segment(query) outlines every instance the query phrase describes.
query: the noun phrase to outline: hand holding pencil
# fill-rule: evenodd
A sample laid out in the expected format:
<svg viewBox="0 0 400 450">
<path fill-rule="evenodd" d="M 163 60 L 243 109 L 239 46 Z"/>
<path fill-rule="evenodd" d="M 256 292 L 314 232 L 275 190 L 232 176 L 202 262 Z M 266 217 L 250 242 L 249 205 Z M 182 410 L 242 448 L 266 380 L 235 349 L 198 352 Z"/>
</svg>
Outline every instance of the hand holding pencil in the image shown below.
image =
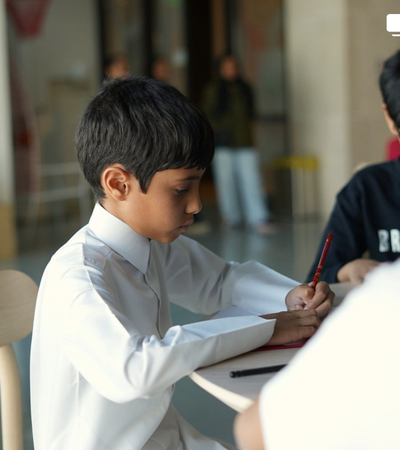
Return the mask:
<svg viewBox="0 0 400 450">
<path fill-rule="evenodd" d="M 329 233 L 326 240 L 320 259 L 319 263 L 316 270 L 313 280 L 310 285 L 312 287 L 315 289 L 316 286 L 319 281 L 319 280 L 323 266 L 325 262 L 331 242 L 333 237 L 333 233 Z"/>
<path fill-rule="evenodd" d="M 309 285 L 301 285 L 289 292 L 286 298 L 286 303 L 289 310 L 300 310 L 315 309 L 317 313 L 318 317 L 323 317 L 329 312 L 333 305 L 334 293 L 330 290 L 329 285 L 325 282 L 319 282 L 319 278 L 324 264 L 331 240 L 333 236 L 329 233 L 313 280 Z"/>
</svg>

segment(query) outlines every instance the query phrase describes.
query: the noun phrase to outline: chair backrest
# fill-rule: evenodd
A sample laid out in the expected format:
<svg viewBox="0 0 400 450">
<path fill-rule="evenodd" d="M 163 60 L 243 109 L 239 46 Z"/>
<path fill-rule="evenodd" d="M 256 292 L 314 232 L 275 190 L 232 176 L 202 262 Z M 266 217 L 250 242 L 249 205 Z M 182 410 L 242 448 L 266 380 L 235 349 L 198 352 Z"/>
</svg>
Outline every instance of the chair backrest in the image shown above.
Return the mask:
<svg viewBox="0 0 400 450">
<path fill-rule="evenodd" d="M 16 270 L 0 270 L 0 382 L 3 450 L 23 450 L 23 444 L 21 392 L 19 373 L 16 358 L 12 347 L 12 343 L 29 335 L 32 330 L 35 304 L 38 288 L 36 284 L 28 275 Z"/>
</svg>

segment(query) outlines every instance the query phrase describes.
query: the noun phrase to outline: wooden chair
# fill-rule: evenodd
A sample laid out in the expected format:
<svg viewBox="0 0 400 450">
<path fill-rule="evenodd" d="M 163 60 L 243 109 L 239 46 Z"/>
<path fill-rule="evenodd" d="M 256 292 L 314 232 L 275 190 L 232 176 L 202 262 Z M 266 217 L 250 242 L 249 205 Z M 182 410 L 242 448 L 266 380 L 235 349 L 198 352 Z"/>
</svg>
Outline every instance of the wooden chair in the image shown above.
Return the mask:
<svg viewBox="0 0 400 450">
<path fill-rule="evenodd" d="M 20 379 L 17 363 L 12 343 L 29 335 L 32 331 L 34 311 L 38 288 L 36 284 L 28 275 L 16 270 L 0 270 L 0 382 L 3 450 L 23 450 L 23 438 L 21 392 Z"/>
</svg>

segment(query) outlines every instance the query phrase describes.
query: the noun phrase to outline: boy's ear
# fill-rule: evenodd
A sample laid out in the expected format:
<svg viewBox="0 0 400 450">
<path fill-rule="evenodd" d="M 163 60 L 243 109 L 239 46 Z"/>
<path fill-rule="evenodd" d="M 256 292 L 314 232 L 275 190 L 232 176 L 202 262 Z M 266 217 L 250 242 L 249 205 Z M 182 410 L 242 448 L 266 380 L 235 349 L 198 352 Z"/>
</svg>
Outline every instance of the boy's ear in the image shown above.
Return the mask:
<svg viewBox="0 0 400 450">
<path fill-rule="evenodd" d="M 131 175 L 122 165 L 118 164 L 114 164 L 107 167 L 103 172 L 101 176 L 101 183 L 107 197 L 109 196 L 113 198 L 117 201 L 124 201 L 133 188 L 137 187 L 134 184 L 138 185 L 136 178 Z"/>
<path fill-rule="evenodd" d="M 399 132 L 394 122 L 391 118 L 388 112 L 387 106 L 384 102 L 382 105 L 382 109 L 384 114 L 387 125 L 391 133 L 396 136 L 399 137 Z"/>
</svg>

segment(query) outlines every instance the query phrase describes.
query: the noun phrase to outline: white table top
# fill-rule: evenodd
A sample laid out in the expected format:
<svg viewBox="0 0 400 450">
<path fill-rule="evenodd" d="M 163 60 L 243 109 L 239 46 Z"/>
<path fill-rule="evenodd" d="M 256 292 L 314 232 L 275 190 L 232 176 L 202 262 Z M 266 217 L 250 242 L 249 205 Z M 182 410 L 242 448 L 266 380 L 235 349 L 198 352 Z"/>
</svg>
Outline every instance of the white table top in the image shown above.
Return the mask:
<svg viewBox="0 0 400 450">
<path fill-rule="evenodd" d="M 192 380 L 202 388 L 233 409 L 239 412 L 244 410 L 250 406 L 256 398 L 265 382 L 271 379 L 276 373 L 263 374 L 236 378 L 230 378 L 230 371 L 269 366 L 287 364 L 300 348 L 289 348 L 287 349 L 280 349 L 250 352 L 230 359 L 211 366 L 199 369 L 189 375 Z M 346 294 L 353 286 L 349 283 L 331 284 L 331 288 L 336 294 L 334 306 L 338 306 L 341 302 Z"/>
<path fill-rule="evenodd" d="M 202 388 L 236 411 L 242 411 L 249 407 L 256 398 L 265 382 L 274 377 L 276 373 L 272 373 L 235 378 L 229 376 L 230 371 L 284 364 L 288 363 L 290 360 L 299 349 L 293 349 L 258 351 L 250 352 L 214 365 L 199 369 L 189 375 L 192 380 Z"/>
</svg>

